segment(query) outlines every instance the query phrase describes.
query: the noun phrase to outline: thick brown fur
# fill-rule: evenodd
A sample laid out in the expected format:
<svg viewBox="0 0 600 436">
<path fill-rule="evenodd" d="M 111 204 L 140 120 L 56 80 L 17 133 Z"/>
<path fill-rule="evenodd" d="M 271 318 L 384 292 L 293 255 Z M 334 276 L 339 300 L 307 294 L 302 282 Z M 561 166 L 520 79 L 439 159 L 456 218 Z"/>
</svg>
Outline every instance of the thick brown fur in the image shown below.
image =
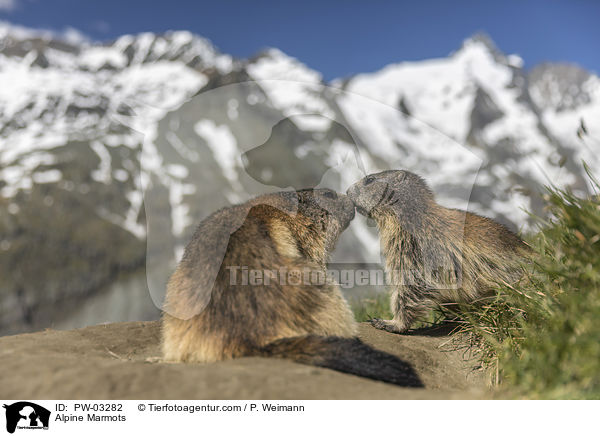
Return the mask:
<svg viewBox="0 0 600 436">
<path fill-rule="evenodd" d="M 324 279 L 327 259 L 341 233 L 354 217 L 354 206 L 347 196 L 323 189 L 270 194 L 256 198 L 244 204 L 220 210 L 203 221 L 197 229 L 168 285 L 163 320 L 163 351 L 165 360 L 183 362 L 210 362 L 245 356 L 275 356 L 404 385 L 417 386 L 421 384 L 408 365 L 394 357 L 373 349 L 354 338 L 357 328 L 353 315 L 336 284 Z M 295 279 L 282 282 L 281 276 L 244 283 L 241 274 L 245 270 L 291 272 Z M 309 273 L 321 273 L 319 280 Z M 233 270 L 237 276 L 232 280 Z"/>
<path fill-rule="evenodd" d="M 391 307 L 394 316 L 392 320 L 371 320 L 375 327 L 396 333 L 405 332 L 419 315 L 437 304 L 473 302 L 493 293 L 493 287 L 503 282 L 513 283 L 522 276 L 521 262 L 529 252 L 529 248 L 519 237 L 504 226 L 490 219 L 465 211 L 446 208 L 436 203 L 433 194 L 422 178 L 410 172 L 397 170 L 383 172 L 367 176 L 348 189 L 348 194 L 360 212 L 374 219 L 379 230 L 382 253 L 385 258 L 387 275 L 392 284 Z"/>
</svg>

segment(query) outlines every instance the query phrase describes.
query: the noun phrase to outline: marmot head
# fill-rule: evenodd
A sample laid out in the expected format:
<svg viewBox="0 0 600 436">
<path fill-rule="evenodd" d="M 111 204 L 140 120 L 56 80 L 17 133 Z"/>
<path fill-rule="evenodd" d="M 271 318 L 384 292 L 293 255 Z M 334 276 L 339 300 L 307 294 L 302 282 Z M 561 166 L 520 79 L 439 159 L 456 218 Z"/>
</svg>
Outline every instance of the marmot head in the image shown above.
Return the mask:
<svg viewBox="0 0 600 436">
<path fill-rule="evenodd" d="M 400 170 L 389 170 L 369 175 L 354 184 L 347 190 L 347 194 L 354 203 L 361 214 L 374 218 L 389 212 L 393 212 L 397 215 L 401 213 L 409 215 L 425 211 L 430 204 L 434 202 L 434 197 L 432 192 L 421 177 L 411 172 Z"/>
<path fill-rule="evenodd" d="M 201 313 L 209 303 L 215 286 L 222 286 L 219 281 L 219 272 L 227 281 L 230 273 L 227 268 L 231 266 L 245 266 L 251 269 L 262 268 L 271 269 L 277 263 L 301 264 L 305 261 L 320 264 L 324 264 L 342 232 L 354 217 L 356 207 L 347 196 L 328 189 L 275 192 L 256 197 L 243 204 L 222 209 L 205 219 L 198 227 L 170 281 L 164 311 L 177 318 L 188 319 Z"/>
<path fill-rule="evenodd" d="M 266 215 L 272 217 L 267 220 L 270 224 L 271 236 L 276 241 L 281 253 L 285 253 L 291 256 L 300 256 L 307 257 L 319 262 L 325 261 L 327 256 L 333 249 L 342 231 L 347 228 L 355 213 L 355 206 L 348 196 L 341 194 L 329 189 L 307 189 L 296 191 L 274 194 L 279 197 L 278 201 L 263 204 L 252 208 L 250 216 L 257 212 L 261 215 Z M 260 197 L 256 200 L 265 200 L 269 197 Z M 293 241 L 293 244 L 288 244 L 284 241 Z"/>
</svg>

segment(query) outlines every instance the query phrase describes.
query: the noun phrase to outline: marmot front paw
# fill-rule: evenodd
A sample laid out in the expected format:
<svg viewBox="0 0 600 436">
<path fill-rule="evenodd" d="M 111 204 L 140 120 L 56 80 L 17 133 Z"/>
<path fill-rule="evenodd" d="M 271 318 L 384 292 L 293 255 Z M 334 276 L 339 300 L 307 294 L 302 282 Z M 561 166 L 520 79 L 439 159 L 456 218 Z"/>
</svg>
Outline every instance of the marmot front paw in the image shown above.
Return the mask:
<svg viewBox="0 0 600 436">
<path fill-rule="evenodd" d="M 404 328 L 400 328 L 396 322 L 392 320 L 384 320 L 376 318 L 369 320 L 369 322 L 375 328 L 389 332 L 398 334 L 405 333 L 408 329 Z"/>
</svg>

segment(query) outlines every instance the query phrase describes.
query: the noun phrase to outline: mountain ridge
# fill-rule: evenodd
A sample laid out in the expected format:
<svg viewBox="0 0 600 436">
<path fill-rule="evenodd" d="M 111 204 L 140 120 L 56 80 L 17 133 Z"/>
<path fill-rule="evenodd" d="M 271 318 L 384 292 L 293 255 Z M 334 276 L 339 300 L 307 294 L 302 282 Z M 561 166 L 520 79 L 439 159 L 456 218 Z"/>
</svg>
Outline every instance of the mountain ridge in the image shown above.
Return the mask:
<svg viewBox="0 0 600 436">
<path fill-rule="evenodd" d="M 123 275 L 147 265 L 150 297 L 160 307 L 165 280 L 197 222 L 215 210 L 271 190 L 310 184 L 318 177 L 323 185 L 342 191 L 366 172 L 403 167 L 423 175 L 446 206 L 464 208 L 496 218 L 514 229 L 532 229 L 532 221 L 521 208 L 543 214 L 542 186 L 549 183 L 589 192 L 581 160 L 598 170 L 599 129 L 591 121 L 600 118 L 600 78 L 572 65 L 550 64 L 523 71 L 521 58 L 501 53 L 487 37 L 472 37 L 448 57 L 391 64 L 378 71 L 330 81 L 298 60 L 273 47 L 245 60 L 221 53 L 209 40 L 185 31 L 123 36 L 109 43 L 97 43 L 72 33 L 68 38 L 0 23 L 0 83 L 11 84 L 0 89 L 0 249 L 7 260 L 2 263 L 0 330 L 33 328 L 53 317 L 40 315 L 54 302 L 90 298 Z M 376 263 L 380 261 L 377 235 L 360 216 L 343 236 L 333 261 L 351 263 Z"/>
</svg>

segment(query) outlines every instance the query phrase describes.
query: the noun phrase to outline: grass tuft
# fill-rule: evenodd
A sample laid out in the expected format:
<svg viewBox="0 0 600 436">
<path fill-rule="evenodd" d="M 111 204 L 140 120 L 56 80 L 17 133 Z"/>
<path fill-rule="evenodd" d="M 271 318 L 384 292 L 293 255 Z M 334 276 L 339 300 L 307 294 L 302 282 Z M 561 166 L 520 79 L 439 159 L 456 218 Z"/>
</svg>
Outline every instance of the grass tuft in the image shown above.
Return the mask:
<svg viewBox="0 0 600 436">
<path fill-rule="evenodd" d="M 568 190 L 549 187 L 545 198 L 552 219 L 540 222 L 540 232 L 530 239 L 535 255 L 531 265 L 527 265 L 524 279 L 515 284 L 499 284 L 497 296 L 486 301 L 463 307 L 464 331 L 471 333 L 474 339 L 483 349 L 482 360 L 492 371 L 495 381 L 515 394 L 535 398 L 600 398 L 600 201 L 598 196 L 581 197 Z M 599 183 L 590 175 L 593 185 L 600 191 Z"/>
</svg>

